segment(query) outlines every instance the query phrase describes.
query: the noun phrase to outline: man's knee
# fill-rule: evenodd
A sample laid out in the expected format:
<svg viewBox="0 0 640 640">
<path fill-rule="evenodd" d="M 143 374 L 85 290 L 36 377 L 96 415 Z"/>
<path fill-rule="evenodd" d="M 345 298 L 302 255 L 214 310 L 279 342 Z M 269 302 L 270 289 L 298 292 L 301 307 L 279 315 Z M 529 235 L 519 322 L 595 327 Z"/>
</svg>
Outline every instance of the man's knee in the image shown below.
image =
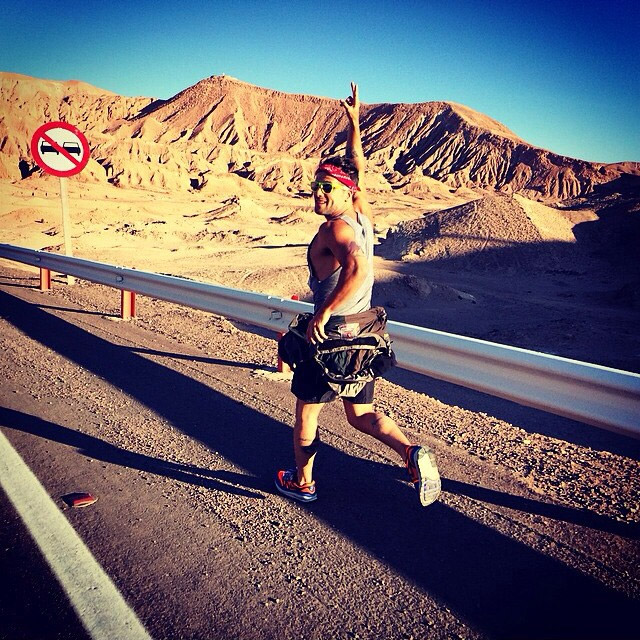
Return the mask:
<svg viewBox="0 0 640 640">
<path fill-rule="evenodd" d="M 357 429 L 366 428 L 364 429 L 369 429 L 378 421 L 378 417 L 383 415 L 372 411 L 358 415 L 353 413 L 347 416 L 347 420 L 351 426 Z"/>
<path fill-rule="evenodd" d="M 369 412 L 361 415 L 357 415 L 353 414 L 347 417 L 349 424 L 355 428 L 369 432 L 373 430 L 379 430 L 384 421 L 385 418 L 384 414 L 376 412 Z"/>
</svg>

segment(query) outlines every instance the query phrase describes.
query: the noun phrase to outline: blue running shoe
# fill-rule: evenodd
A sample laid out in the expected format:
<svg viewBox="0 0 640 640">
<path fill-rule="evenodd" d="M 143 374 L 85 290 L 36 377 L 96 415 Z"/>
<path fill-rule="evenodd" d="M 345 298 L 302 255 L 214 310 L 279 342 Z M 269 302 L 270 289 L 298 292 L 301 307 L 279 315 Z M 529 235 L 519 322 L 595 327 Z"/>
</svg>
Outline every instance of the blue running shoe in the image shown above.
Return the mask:
<svg viewBox="0 0 640 640">
<path fill-rule="evenodd" d="M 435 455 L 428 447 L 416 446 L 407 446 L 405 462 L 411 481 L 417 489 L 422 506 L 427 506 L 436 501 L 441 491 L 441 481 L 436 462 Z"/>
<path fill-rule="evenodd" d="M 290 469 L 288 470 L 281 470 L 277 472 L 275 480 L 275 485 L 280 493 L 293 499 L 302 502 L 310 502 L 317 499 L 315 480 L 307 484 L 298 484 L 297 479 L 297 469 Z"/>
</svg>

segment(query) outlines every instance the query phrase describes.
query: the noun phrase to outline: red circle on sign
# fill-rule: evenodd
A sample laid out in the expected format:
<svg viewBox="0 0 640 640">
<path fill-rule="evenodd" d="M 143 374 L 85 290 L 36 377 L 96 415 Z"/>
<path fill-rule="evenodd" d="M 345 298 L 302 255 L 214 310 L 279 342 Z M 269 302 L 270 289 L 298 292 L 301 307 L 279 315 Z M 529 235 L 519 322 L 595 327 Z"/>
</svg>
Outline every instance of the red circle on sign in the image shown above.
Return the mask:
<svg viewBox="0 0 640 640">
<path fill-rule="evenodd" d="M 60 177 L 66 177 L 74 175 L 80 172 L 87 165 L 90 155 L 90 151 L 88 142 L 84 134 L 73 125 L 63 122 L 50 122 L 39 127 L 33 135 L 31 141 L 31 153 L 37 164 L 46 172 L 52 175 Z M 73 146 L 74 142 L 61 144 L 49 135 L 48 132 L 55 129 L 63 129 L 72 133 L 77 140 L 77 144 L 74 148 L 82 148 L 82 156 L 78 159 L 74 158 L 72 152 L 69 152 L 62 144 L 69 144 Z M 69 169 L 60 170 L 49 165 L 46 160 L 42 158 L 41 149 L 43 148 L 39 144 L 41 140 L 47 145 L 47 149 L 52 152 L 65 157 L 73 166 Z"/>
</svg>

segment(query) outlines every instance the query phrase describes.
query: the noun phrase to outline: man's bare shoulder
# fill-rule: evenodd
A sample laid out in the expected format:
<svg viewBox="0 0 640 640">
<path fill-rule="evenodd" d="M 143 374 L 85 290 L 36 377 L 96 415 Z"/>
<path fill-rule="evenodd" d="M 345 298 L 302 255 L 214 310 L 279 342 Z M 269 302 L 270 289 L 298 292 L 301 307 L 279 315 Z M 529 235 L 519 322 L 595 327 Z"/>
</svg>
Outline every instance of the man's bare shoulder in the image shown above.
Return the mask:
<svg viewBox="0 0 640 640">
<path fill-rule="evenodd" d="M 335 242 L 338 241 L 351 240 L 350 236 L 354 235 L 353 231 L 350 225 L 339 217 L 335 219 L 327 220 L 319 228 L 318 234 L 323 241 Z"/>
<path fill-rule="evenodd" d="M 339 233 L 345 229 L 350 228 L 350 225 L 341 218 L 334 218 L 325 221 L 320 227 L 319 232 L 326 234 L 333 234 Z"/>
</svg>

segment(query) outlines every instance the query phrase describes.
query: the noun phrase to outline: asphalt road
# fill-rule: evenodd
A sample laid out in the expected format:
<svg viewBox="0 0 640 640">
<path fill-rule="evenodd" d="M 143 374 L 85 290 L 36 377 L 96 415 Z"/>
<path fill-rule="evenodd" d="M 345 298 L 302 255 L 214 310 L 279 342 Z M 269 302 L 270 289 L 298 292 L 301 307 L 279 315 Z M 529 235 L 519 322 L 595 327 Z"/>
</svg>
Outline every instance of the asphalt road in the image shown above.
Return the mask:
<svg viewBox="0 0 640 640">
<path fill-rule="evenodd" d="M 337 405 L 328 406 L 321 422 L 323 439 L 317 464 L 319 499 L 311 505 L 297 505 L 276 494 L 272 474 L 290 462 L 292 400 L 286 383 L 269 377 L 268 367 L 225 350 L 205 354 L 179 332 L 174 336 L 150 330 L 140 322 L 121 323 L 104 313 L 75 303 L 59 291 L 41 295 L 34 279 L 4 267 L 0 281 L 0 427 L 154 638 L 581 638 L 638 638 L 637 610 L 640 598 L 638 525 L 585 509 L 577 509 L 533 490 L 507 469 L 438 440 L 426 430 L 409 429 L 413 439 L 436 448 L 443 477 L 443 499 L 423 509 L 393 454 L 347 426 Z M 0 576 L 0 638 L 87 638 L 77 615 L 6 497 L 0 491 Z M 67 508 L 59 497 L 72 491 L 90 491 L 99 500 L 82 510 Z M 612 438 L 612 449 L 633 457 L 633 444 Z M 246 335 L 247 354 L 259 348 Z"/>
</svg>

